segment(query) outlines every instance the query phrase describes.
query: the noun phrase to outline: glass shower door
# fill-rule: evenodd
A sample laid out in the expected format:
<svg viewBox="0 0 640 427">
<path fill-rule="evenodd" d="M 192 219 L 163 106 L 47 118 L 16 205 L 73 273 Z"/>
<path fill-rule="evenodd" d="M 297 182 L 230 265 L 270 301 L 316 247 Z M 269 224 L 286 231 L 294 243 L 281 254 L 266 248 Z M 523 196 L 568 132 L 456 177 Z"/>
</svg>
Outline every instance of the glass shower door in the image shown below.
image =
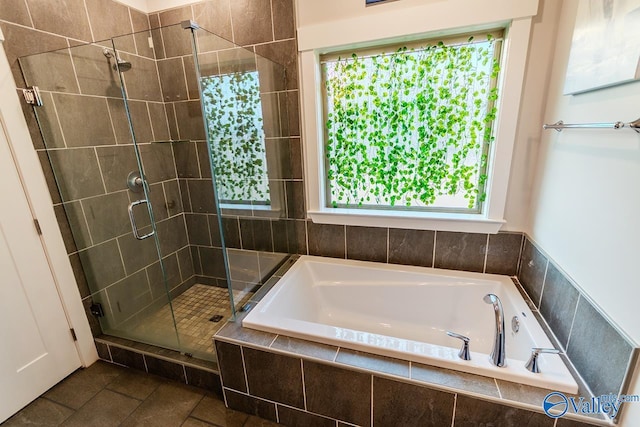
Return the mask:
<svg viewBox="0 0 640 427">
<path fill-rule="evenodd" d="M 107 334 L 179 350 L 180 346 L 167 285 L 167 260 L 163 259 L 151 202 L 159 197 L 167 198 L 164 188 L 153 188 L 145 178 L 156 173 L 153 162 L 144 160 L 144 149 L 138 141 L 147 137 L 145 129 L 132 126 L 131 115 L 144 109 L 151 118 L 157 110 L 152 104 L 159 95 L 152 82 L 142 88 L 142 100 L 126 102 L 123 81 L 128 83 L 126 75 L 141 59 L 130 60 L 127 55 L 134 54 L 135 44 L 118 44 L 114 43 L 84 45 L 21 58 L 20 63 L 26 85 L 39 87 L 43 106 L 34 107 L 43 142 L 39 154 L 44 165 L 50 164 L 58 190 L 52 190 L 55 210 L 64 231 L 73 234 L 73 243 L 68 239 L 67 247 L 85 305 L 99 321 L 102 331 Z M 161 132 L 160 125 L 149 123 Z M 130 87 L 136 83 L 132 76 Z M 141 69 L 151 65 L 143 63 Z M 147 320 L 154 315 L 153 322 Z"/>
<path fill-rule="evenodd" d="M 226 277 L 217 280 L 227 286 L 234 316 L 246 304 L 251 302 L 255 293 L 292 254 L 297 253 L 296 219 L 303 215 L 297 204 L 302 200 L 294 190 L 302 186 L 301 176 L 297 176 L 291 164 L 297 150 L 289 137 L 288 94 L 285 70 L 283 66 L 260 55 L 256 51 L 238 46 L 192 23 L 182 23 L 192 35 L 195 71 L 194 82 L 200 98 L 206 139 L 206 146 L 216 205 L 216 220 L 220 235 L 218 248 L 205 253 L 210 264 L 220 263 L 222 258 L 226 267 Z"/>
</svg>

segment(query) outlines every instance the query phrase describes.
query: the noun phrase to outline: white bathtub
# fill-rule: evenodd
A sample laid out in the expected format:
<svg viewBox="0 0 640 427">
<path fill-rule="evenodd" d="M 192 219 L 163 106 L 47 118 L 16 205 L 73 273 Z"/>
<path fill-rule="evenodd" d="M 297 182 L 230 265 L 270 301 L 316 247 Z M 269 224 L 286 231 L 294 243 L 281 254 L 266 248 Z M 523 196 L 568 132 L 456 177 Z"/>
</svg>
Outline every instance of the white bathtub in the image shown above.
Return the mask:
<svg viewBox="0 0 640 427">
<path fill-rule="evenodd" d="M 532 347 L 553 347 L 509 277 L 456 271 L 307 256 L 302 256 L 242 321 L 244 327 L 300 338 L 436 366 L 569 393 L 578 393 L 577 385 L 559 355 L 541 354 L 539 358 L 541 374 L 530 373 L 524 366 L 530 355 Z M 488 362 L 495 335 L 495 320 L 493 308 L 482 300 L 487 293 L 496 294 L 501 300 L 505 314 L 507 367 L 499 368 Z M 457 356 L 462 341 L 446 336 L 446 330 L 470 337 L 471 361 L 464 361 Z M 515 315 L 520 321 L 519 333 L 513 332 L 511 324 Z"/>
</svg>

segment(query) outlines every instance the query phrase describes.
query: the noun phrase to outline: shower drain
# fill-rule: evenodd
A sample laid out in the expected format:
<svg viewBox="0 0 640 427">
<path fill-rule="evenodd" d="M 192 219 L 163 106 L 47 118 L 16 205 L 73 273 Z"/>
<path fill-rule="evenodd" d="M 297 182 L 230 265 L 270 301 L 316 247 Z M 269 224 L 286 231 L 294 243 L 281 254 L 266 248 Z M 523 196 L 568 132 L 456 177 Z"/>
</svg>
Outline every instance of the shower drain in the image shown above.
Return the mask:
<svg viewBox="0 0 640 427">
<path fill-rule="evenodd" d="M 209 320 L 209 321 L 217 323 L 218 322 L 223 319 L 223 316 L 221 315 L 213 315 Z"/>
</svg>

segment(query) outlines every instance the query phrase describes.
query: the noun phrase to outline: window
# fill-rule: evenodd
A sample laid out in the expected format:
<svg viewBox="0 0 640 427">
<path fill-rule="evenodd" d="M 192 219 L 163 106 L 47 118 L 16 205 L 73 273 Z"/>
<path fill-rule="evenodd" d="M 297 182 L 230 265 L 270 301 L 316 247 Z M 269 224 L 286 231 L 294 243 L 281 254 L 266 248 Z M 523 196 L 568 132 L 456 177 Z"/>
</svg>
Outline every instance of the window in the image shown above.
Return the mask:
<svg viewBox="0 0 640 427">
<path fill-rule="evenodd" d="M 443 40 L 428 41 L 375 50 L 363 50 L 321 56 L 320 61 L 322 74 L 324 134 L 325 205 L 335 208 L 384 209 L 469 213 L 481 213 L 486 196 L 487 169 L 494 137 L 493 124 L 496 117 L 501 33 L 493 32 Z"/>
<path fill-rule="evenodd" d="M 271 204 L 267 168 L 264 131 L 258 71 L 247 71 L 211 76 L 202 78 L 205 112 L 208 118 L 209 133 L 214 162 L 219 199 L 223 204 L 241 206 L 265 206 Z"/>
<path fill-rule="evenodd" d="M 305 162 L 304 167 L 307 215 L 315 223 L 465 232 L 496 233 L 505 222 L 505 212 L 516 212 L 519 197 L 507 198 L 509 188 L 518 192 L 523 173 L 512 170 L 512 161 L 522 162 L 522 151 L 514 159 L 514 150 L 518 139 L 527 138 L 535 124 L 519 118 L 533 18 L 538 12 L 538 0 L 511 2 L 507 0 L 461 0 L 462 2 L 428 2 L 417 4 L 391 1 L 378 13 L 372 8 L 346 16 L 342 13 L 329 8 L 318 8 L 315 2 L 301 2 L 298 35 L 301 110 L 303 117 L 302 138 Z M 331 199 L 331 188 L 328 179 L 329 163 L 326 148 L 329 130 L 326 125 L 326 84 L 323 80 L 323 64 L 339 57 L 349 59 L 354 51 L 359 58 L 380 54 L 384 46 L 397 45 L 394 49 L 386 49 L 391 55 L 404 46 L 418 50 L 419 45 L 411 44 L 419 40 L 441 40 L 448 45 L 458 45 L 454 38 L 458 35 L 476 33 L 473 42 L 480 43 L 484 39 L 476 34 L 497 28 L 501 30 L 502 36 L 495 32 L 494 58 L 499 60 L 500 69 L 497 80 L 491 82 L 491 89 L 497 89 L 497 99 L 493 102 L 498 114 L 492 124 L 486 162 L 478 176 L 485 175 L 481 191 L 476 194 L 475 207 L 470 209 L 468 197 L 456 206 L 449 203 L 408 206 L 399 198 L 378 205 L 365 198 L 361 204 L 354 195 L 351 200 Z M 365 50 L 377 46 L 377 51 Z M 346 49 L 353 49 L 348 54 L 343 53 Z"/>
</svg>

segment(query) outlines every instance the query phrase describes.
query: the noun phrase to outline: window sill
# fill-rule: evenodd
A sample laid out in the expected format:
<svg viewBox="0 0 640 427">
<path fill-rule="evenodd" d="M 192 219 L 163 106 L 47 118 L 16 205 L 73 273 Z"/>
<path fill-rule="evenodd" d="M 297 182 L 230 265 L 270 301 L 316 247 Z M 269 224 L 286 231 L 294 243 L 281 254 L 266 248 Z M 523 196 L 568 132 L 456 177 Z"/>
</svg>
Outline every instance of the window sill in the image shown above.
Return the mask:
<svg viewBox="0 0 640 427">
<path fill-rule="evenodd" d="M 281 210 L 271 205 L 262 205 L 240 204 L 221 203 L 220 206 L 222 215 L 235 215 L 245 217 L 277 218 L 281 217 Z"/>
<path fill-rule="evenodd" d="M 357 226 L 384 227 L 407 229 L 413 229 L 460 232 L 486 233 L 493 234 L 497 233 L 506 220 L 500 219 L 491 219 L 479 214 L 460 214 L 425 212 L 402 212 L 394 211 L 356 210 L 336 208 L 331 209 L 311 210 L 307 214 L 314 223 Z"/>
</svg>

